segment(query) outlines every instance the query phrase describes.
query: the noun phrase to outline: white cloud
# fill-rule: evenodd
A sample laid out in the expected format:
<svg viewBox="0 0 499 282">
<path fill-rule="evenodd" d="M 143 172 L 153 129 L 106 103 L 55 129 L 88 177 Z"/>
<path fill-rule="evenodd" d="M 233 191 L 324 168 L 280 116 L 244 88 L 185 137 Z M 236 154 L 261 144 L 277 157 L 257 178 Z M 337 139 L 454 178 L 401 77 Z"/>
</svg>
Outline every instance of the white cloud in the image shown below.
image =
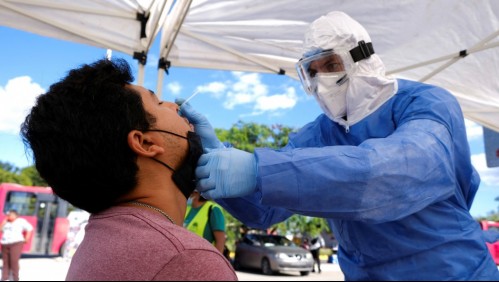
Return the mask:
<svg viewBox="0 0 499 282">
<path fill-rule="evenodd" d="M 28 76 L 22 76 L 20 77 L 12 78 L 7 83 L 5 87 L 0 86 L 0 132 L 10 133 L 15 134 L 19 133 L 20 126 L 31 108 L 34 104 L 37 96 L 38 96 L 46 91 L 38 84 L 31 81 L 33 80 Z"/>
<path fill-rule="evenodd" d="M 178 96 L 180 92 L 182 89 L 182 87 L 180 83 L 175 81 L 175 82 L 168 83 L 167 86 L 166 86 L 170 93 L 171 94 L 174 96 Z"/>
<path fill-rule="evenodd" d="M 465 119 L 465 124 L 466 128 L 467 138 L 469 141 L 474 140 L 482 139 L 483 137 L 483 131 L 482 126 L 472 121 Z"/>
<path fill-rule="evenodd" d="M 278 94 L 269 96 L 264 96 L 258 97 L 257 102 L 256 100 L 255 110 L 260 111 L 273 111 L 283 109 L 288 109 L 292 108 L 296 105 L 298 98 L 295 90 L 293 87 L 289 87 L 286 89 L 286 93 L 282 94 Z"/>
<path fill-rule="evenodd" d="M 223 106 L 227 109 L 231 110 L 238 106 L 244 106 L 247 108 L 254 109 L 252 113 L 241 114 L 242 116 L 253 115 L 259 115 L 267 113 L 274 115 L 278 115 L 280 110 L 285 110 L 293 108 L 296 104 L 299 98 L 294 87 L 286 87 L 282 93 L 276 94 L 271 94 L 268 85 L 264 84 L 261 79 L 261 75 L 257 73 L 231 72 L 234 80 L 229 80 L 222 82 L 213 82 L 197 87 L 197 91 L 208 93 L 213 97 L 219 99 L 224 99 Z"/>
<path fill-rule="evenodd" d="M 159 56 L 158 56 L 155 54 L 149 53 L 147 56 L 146 67 L 151 68 L 157 68 L 158 66 Z"/>
<path fill-rule="evenodd" d="M 482 154 L 476 154 L 471 156 L 471 159 L 473 164 L 475 168 L 478 172 L 481 178 L 481 182 L 486 185 L 495 186 L 499 183 L 499 167 L 491 168 L 487 167 L 485 153 L 480 153 Z"/>
<path fill-rule="evenodd" d="M 228 82 L 224 83 L 222 82 L 212 82 L 205 85 L 198 86 L 195 91 L 199 91 L 201 93 L 208 93 L 213 97 L 218 99 L 222 97 L 223 97 L 224 94 L 227 88 L 227 85 L 232 83 Z"/>
<path fill-rule="evenodd" d="M 257 101 L 259 97 L 266 96 L 268 93 L 268 89 L 267 85 L 263 84 L 261 81 L 260 75 L 257 73 L 249 73 L 247 74 L 239 72 L 232 72 L 233 76 L 236 78 L 236 82 L 232 84 L 230 89 L 227 93 L 226 99 L 224 103 L 224 107 L 228 109 L 232 109 L 236 106 L 242 105 L 253 104 Z"/>
</svg>

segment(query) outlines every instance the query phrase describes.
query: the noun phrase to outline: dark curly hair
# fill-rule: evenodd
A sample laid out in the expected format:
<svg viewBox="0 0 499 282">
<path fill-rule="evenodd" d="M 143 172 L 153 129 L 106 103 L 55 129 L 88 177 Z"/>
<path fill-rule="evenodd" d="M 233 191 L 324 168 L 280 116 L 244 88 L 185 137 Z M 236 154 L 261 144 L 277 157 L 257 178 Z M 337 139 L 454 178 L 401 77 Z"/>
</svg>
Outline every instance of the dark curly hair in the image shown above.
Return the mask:
<svg viewBox="0 0 499 282">
<path fill-rule="evenodd" d="M 146 130 L 155 123 L 155 118 L 145 111 L 140 94 L 125 86 L 134 80 L 127 62 L 122 59 L 111 61 L 103 59 L 90 64 L 86 64 L 72 70 L 60 81 L 52 85 L 47 93 L 39 96 L 36 103 L 21 126 L 21 133 L 26 149 L 31 148 L 36 167 L 40 174 L 52 188 L 55 194 L 77 207 L 92 213 L 101 211 L 115 204 L 118 198 L 131 191 L 137 184 L 137 171 L 136 156 L 128 146 L 127 135 L 133 129 Z"/>
</svg>

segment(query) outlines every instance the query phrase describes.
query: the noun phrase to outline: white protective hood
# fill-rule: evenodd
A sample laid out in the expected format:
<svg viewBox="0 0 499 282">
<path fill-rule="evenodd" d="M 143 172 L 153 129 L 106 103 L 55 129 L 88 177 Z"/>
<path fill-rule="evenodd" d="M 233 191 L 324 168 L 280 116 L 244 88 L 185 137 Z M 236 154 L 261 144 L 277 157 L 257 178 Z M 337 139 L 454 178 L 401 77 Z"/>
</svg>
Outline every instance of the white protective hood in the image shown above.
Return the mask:
<svg viewBox="0 0 499 282">
<path fill-rule="evenodd" d="M 388 75 L 427 82 L 448 89 L 456 96 L 463 110 L 465 117 L 491 129 L 499 132 L 499 4 L 498 0 L 410 0 L 396 1 L 374 0 L 306 0 L 179 0 L 175 1 L 157 0 L 108 0 L 104 1 L 86 0 L 0 0 L 0 25 L 6 26 L 56 38 L 115 50 L 144 59 L 140 54 L 148 54 L 153 41 L 157 36 L 161 39 L 160 62 L 162 67 L 172 66 L 258 72 L 281 73 L 298 80 L 294 65 L 301 56 L 305 31 L 311 22 L 333 10 L 343 11 L 361 24 L 369 33 L 376 53 L 385 64 Z M 162 86 L 164 70 L 158 69 L 158 86 Z M 139 83 L 143 82 L 143 65 L 139 64 Z M 2 44 L 8 44 L 8 39 L 2 39 Z M 147 21 L 137 20 L 146 17 Z"/>
<path fill-rule="evenodd" d="M 346 108 L 347 120 L 340 118 L 334 118 L 325 111 L 332 120 L 348 128 L 376 110 L 385 102 L 396 93 L 397 87 L 396 79 L 386 77 L 384 64 L 375 52 L 369 58 L 363 59 L 354 64 L 352 69 L 347 70 L 349 79 L 346 94 Z M 371 38 L 367 32 L 359 23 L 343 12 L 339 11 L 333 11 L 321 17 L 313 22 L 305 33 L 304 54 L 312 54 L 329 49 L 336 50 L 344 50 L 349 51 L 357 46 L 360 41 L 367 43 L 371 43 Z M 326 109 L 321 99 L 317 99 L 322 108 Z"/>
</svg>

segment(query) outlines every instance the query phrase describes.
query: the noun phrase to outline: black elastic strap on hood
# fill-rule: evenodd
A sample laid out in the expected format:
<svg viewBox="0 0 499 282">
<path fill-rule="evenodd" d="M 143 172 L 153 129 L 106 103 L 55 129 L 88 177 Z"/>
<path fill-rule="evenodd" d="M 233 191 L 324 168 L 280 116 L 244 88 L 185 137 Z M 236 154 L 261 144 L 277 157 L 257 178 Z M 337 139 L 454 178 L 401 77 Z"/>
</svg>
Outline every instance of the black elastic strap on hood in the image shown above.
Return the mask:
<svg viewBox="0 0 499 282">
<path fill-rule="evenodd" d="M 364 59 L 368 58 L 373 54 L 375 53 L 371 42 L 366 43 L 362 40 L 358 42 L 358 46 L 350 50 L 350 53 L 354 62 L 357 62 Z"/>
</svg>

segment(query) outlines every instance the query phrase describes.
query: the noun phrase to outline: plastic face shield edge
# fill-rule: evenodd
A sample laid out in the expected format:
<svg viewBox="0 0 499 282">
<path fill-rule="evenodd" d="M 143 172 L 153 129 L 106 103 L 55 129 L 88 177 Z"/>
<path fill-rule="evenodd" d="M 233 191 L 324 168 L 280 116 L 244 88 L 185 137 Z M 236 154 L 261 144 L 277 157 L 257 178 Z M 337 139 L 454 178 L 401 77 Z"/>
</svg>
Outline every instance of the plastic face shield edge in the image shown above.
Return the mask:
<svg viewBox="0 0 499 282">
<path fill-rule="evenodd" d="M 354 63 L 348 51 L 347 50 L 343 51 L 326 50 L 306 58 L 302 58 L 297 62 L 296 67 L 299 76 L 304 89 L 308 95 L 312 95 L 316 92 L 317 86 L 317 77 L 322 74 L 334 75 L 338 75 L 338 79 L 337 84 L 342 84 L 347 78 L 346 73 L 351 70 Z"/>
</svg>

